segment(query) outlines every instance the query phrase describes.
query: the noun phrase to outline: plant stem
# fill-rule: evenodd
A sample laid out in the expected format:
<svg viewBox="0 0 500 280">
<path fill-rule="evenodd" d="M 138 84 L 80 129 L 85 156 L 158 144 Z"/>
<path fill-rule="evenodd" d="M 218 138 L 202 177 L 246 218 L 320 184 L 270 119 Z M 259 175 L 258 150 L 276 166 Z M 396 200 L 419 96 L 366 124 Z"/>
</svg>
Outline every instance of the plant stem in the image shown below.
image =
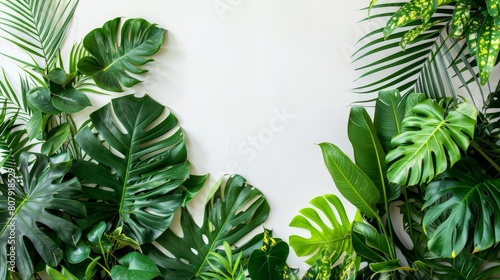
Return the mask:
<svg viewBox="0 0 500 280">
<path fill-rule="evenodd" d="M 484 152 L 480 146 L 474 141 L 471 141 L 470 144 L 472 147 L 474 149 L 482 155 L 499 173 L 500 171 L 500 166 Z"/>
<path fill-rule="evenodd" d="M 98 266 L 99 265 L 108 275 L 111 275 L 110 271 L 104 266 L 99 262 L 96 262 Z M 91 259 L 93 261 L 95 261 L 95 259 L 90 257 L 88 258 Z"/>
<path fill-rule="evenodd" d="M 406 188 L 407 187 L 401 186 L 404 198 L 405 198 L 405 209 L 407 213 L 406 213 L 408 217 L 408 222 L 410 234 L 411 239 L 413 240 L 413 233 L 412 220 L 408 201 L 408 196 Z"/>
</svg>

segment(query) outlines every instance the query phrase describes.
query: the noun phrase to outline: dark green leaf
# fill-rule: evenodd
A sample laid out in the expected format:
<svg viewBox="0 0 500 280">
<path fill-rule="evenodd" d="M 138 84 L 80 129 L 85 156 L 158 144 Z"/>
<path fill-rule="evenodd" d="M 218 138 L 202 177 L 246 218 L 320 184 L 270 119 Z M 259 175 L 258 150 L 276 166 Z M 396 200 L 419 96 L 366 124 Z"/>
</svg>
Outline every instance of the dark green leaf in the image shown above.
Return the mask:
<svg viewBox="0 0 500 280">
<path fill-rule="evenodd" d="M 431 183 L 427 188 L 425 208 L 429 208 L 424 217 L 422 224 L 425 229 L 434 222 L 436 229 L 431 233 L 428 245 L 430 250 L 436 255 L 446 257 L 455 257 L 462 251 L 469 239 L 469 232 L 473 232 L 474 252 L 485 250 L 500 242 L 500 180 L 491 179 L 484 175 L 479 165 L 474 160 L 464 160 L 456 164 L 449 172 L 445 173 L 442 180 Z"/>
<path fill-rule="evenodd" d="M 84 40 L 84 47 L 93 56 L 82 58 L 78 64 L 79 70 L 86 75 L 93 76 L 94 80 L 99 87 L 107 90 L 121 92 L 123 90 L 122 86 L 131 87 L 141 81 L 131 75 L 141 74 L 147 71 L 139 67 L 153 60 L 149 57 L 157 52 L 163 44 L 163 38 L 165 30 L 142 19 L 128 19 L 120 29 L 120 17 L 105 23 L 102 28 L 95 29 L 86 36 Z"/>
<path fill-rule="evenodd" d="M 90 248 L 96 253 L 103 255 L 110 251 L 113 245 L 110 240 L 105 237 L 104 234 L 106 230 L 106 223 L 102 221 L 101 221 L 92 228 L 87 234 L 87 238 L 89 242 Z"/>
<path fill-rule="evenodd" d="M 497 57 L 500 50 L 500 30 L 496 28 L 495 23 L 491 16 L 486 16 L 477 40 L 478 44 L 478 49 L 477 58 L 479 69 L 479 74 L 480 80 L 483 85 L 488 81 L 490 74 L 494 66 L 495 66 Z"/>
<path fill-rule="evenodd" d="M 52 70 L 51 70 L 47 76 L 46 77 L 48 80 L 59 85 L 65 85 L 66 81 L 66 72 L 64 71 L 65 70 L 60 68 L 56 68 Z"/>
<path fill-rule="evenodd" d="M 198 277 L 203 273 L 212 270 L 208 261 L 210 253 L 216 251 L 218 247 L 223 245 L 224 240 L 233 246 L 239 240 L 261 225 L 267 218 L 269 214 L 269 206 L 262 193 L 257 189 L 248 184 L 241 176 L 233 175 L 228 178 L 223 189 L 221 185 L 222 181 L 218 182 L 214 189 L 217 189 L 205 206 L 203 225 L 198 226 L 189 212 L 186 208 L 182 208 L 181 219 L 181 225 L 183 237 L 179 237 L 172 230 L 168 230 L 156 240 L 155 244 L 143 246 L 143 250 L 157 263 L 162 273 L 162 279 L 174 280 L 181 279 L 190 279 Z M 243 250 L 243 259 L 248 258 L 252 250 L 233 249 L 233 256 Z M 164 247 L 173 257 L 168 256 L 163 253 Z M 259 239 L 251 239 L 250 243 L 259 242 Z M 241 247 L 254 247 L 247 245 Z"/>
<path fill-rule="evenodd" d="M 273 246 L 266 252 L 262 250 L 255 250 L 251 255 L 248 264 L 248 269 L 251 279 L 284 279 L 282 273 L 284 266 L 286 266 L 286 262 L 289 252 L 289 248 L 287 243 L 280 241 Z"/>
<path fill-rule="evenodd" d="M 133 252 L 126 255 L 117 261 L 121 264 L 114 266 L 111 270 L 111 275 L 112 279 L 117 280 L 125 280 L 134 279 L 149 280 L 155 278 L 156 276 L 160 276 L 160 272 L 155 264 L 151 259 L 144 255 L 136 252 Z"/>
<path fill-rule="evenodd" d="M 470 0 L 457 0 L 454 11 L 453 10 L 453 15 L 451 23 L 451 36 L 458 38 L 462 37 L 464 33 L 470 22 L 470 13 L 472 4 Z"/>
<path fill-rule="evenodd" d="M 15 251 L 17 263 L 17 269 L 25 280 L 34 273 L 34 267 L 32 262 L 33 256 L 28 253 L 26 240 L 29 240 L 43 260 L 51 267 L 57 267 L 64 254 L 59 245 L 41 229 L 50 228 L 60 240 L 67 244 L 76 244 L 81 237 L 81 229 L 72 223 L 54 214 L 63 211 L 75 217 L 82 218 L 86 215 L 84 205 L 80 202 L 73 199 L 80 194 L 80 186 L 76 178 L 66 181 L 61 181 L 70 168 L 71 164 L 68 157 L 63 154 L 49 160 L 45 155 L 24 153 L 20 157 L 19 179 L 16 171 L 12 170 L 3 175 L 3 182 L 0 186 L 0 245 L 0 263 L 7 264 L 7 256 L 13 242 L 15 241 Z M 0 277 L 5 277 L 7 265 L 0 265 Z M 15 228 L 14 238 L 11 238 L 11 231 Z"/>
<path fill-rule="evenodd" d="M 79 222 L 83 227 L 87 228 L 102 220 L 107 221 L 110 228 L 123 227 L 124 233 L 141 244 L 151 242 L 168 228 L 174 213 L 182 202 L 181 186 L 189 176 L 190 165 L 186 160 L 187 154 L 182 131 L 175 116 L 166 112 L 166 108 L 147 96 L 139 98 L 130 95 L 114 99 L 111 103 L 92 113 L 90 117 L 97 133 L 93 133 L 88 127 L 83 128 L 75 137 L 76 141 L 87 154 L 99 164 L 92 161 L 79 160 L 74 163 L 73 173 L 83 180 L 84 186 L 83 190 L 86 196 L 99 201 L 86 203 L 90 214 L 88 218 Z M 103 138 L 104 144 L 99 138 Z"/>
<path fill-rule="evenodd" d="M 39 110 L 42 112 L 52 114 L 57 114 L 61 113 L 59 110 L 54 107 L 51 100 L 52 100 L 51 94 L 49 90 L 49 89 L 42 87 L 38 87 L 33 89 L 28 93 L 27 98 L 30 105 L 34 108 Z"/>
<path fill-rule="evenodd" d="M 47 136 L 47 137 L 46 141 L 42 144 L 41 151 L 43 153 L 49 156 L 53 154 L 67 141 L 70 134 L 70 124 L 68 123 L 63 123 L 54 128 L 51 129 Z"/>
<path fill-rule="evenodd" d="M 375 185 L 365 173 L 358 167 L 335 145 L 328 143 L 320 143 L 324 161 L 332 177 L 339 192 L 350 202 L 359 209 L 366 215 L 370 217 L 378 217 L 376 206 L 377 203 L 380 199 L 380 194 Z"/>
<path fill-rule="evenodd" d="M 477 56 L 478 48 L 478 41 L 479 33 L 481 29 L 482 23 L 481 19 L 477 17 L 474 17 L 469 24 L 466 36 L 466 40 L 468 48 L 470 55 L 475 57 Z"/>
<path fill-rule="evenodd" d="M 62 112 L 68 113 L 70 114 L 78 112 L 82 110 L 87 107 L 92 105 L 90 101 L 86 95 L 82 92 L 73 88 L 69 88 L 62 91 L 52 97 L 52 103 L 55 108 Z"/>
<path fill-rule="evenodd" d="M 46 266 L 46 271 L 51 280 L 80 280 L 72 274 L 64 267 L 63 266 L 61 272 L 57 271 L 57 270 L 50 267 L 51 266 Z"/>
<path fill-rule="evenodd" d="M 76 246 L 72 245 L 68 245 L 65 252 L 65 258 L 69 263 L 74 264 L 79 263 L 89 258 L 91 250 L 89 246 L 84 242 L 81 239 L 76 245 Z"/>
<path fill-rule="evenodd" d="M 352 243 L 354 250 L 362 259 L 362 261 L 367 261 L 370 263 L 384 262 L 390 260 L 391 260 L 390 253 L 391 249 L 385 238 L 382 234 L 378 233 L 376 229 L 366 223 L 354 221 L 352 231 Z"/>
<path fill-rule="evenodd" d="M 387 90 L 385 91 L 380 91 L 376 101 L 374 119 L 373 124 L 379 139 L 385 151 L 389 151 L 391 148 L 391 138 L 395 135 L 401 133 L 401 123 L 403 120 L 405 112 L 405 101 L 404 103 L 398 90 Z"/>
</svg>

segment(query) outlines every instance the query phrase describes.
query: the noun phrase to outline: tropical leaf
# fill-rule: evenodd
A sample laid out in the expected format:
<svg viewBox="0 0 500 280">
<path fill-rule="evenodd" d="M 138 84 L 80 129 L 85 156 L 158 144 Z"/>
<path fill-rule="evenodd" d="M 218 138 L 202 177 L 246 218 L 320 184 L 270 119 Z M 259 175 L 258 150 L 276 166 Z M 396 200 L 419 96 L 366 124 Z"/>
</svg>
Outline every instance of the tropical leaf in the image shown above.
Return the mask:
<svg viewBox="0 0 500 280">
<path fill-rule="evenodd" d="M 26 130 L 21 129 L 21 125 L 15 124 L 17 118 L 17 114 L 6 119 L 7 112 L 6 105 L 0 113 L 0 170 L 13 169 L 17 169 L 18 165 L 18 160 L 21 153 L 29 150 L 37 144 L 34 142 L 30 142 Z"/>
<path fill-rule="evenodd" d="M 451 23 L 451 36 L 458 38 L 462 37 L 470 21 L 470 14 L 472 5 L 471 0 L 458 0 L 455 7 Z"/>
<path fill-rule="evenodd" d="M 378 217 L 376 205 L 380 200 L 380 194 L 376 186 L 364 172 L 358 167 L 335 145 L 328 143 L 321 143 L 320 145 L 325 163 L 333 179 L 338 190 L 346 199 L 360 210 L 366 215 L 373 218 Z"/>
<path fill-rule="evenodd" d="M 76 160 L 71 171 L 83 181 L 83 193 L 92 200 L 86 203 L 90 215 L 86 219 L 79 222 L 84 228 L 88 228 L 103 220 L 107 221 L 110 228 L 122 227 L 125 234 L 142 244 L 152 241 L 167 229 L 177 208 L 181 205 L 183 199 L 180 189 L 185 180 L 189 178 L 189 164 L 186 160 L 187 153 L 182 132 L 174 115 L 166 112 L 166 108 L 147 96 L 139 98 L 129 95 L 111 100 L 107 105 L 94 112 L 90 116 L 91 123 L 97 132 L 92 132 L 89 127 L 82 128 L 75 137 L 76 141 L 92 160 Z"/>
<path fill-rule="evenodd" d="M 473 105 L 466 103 L 459 104 L 455 110 L 447 112 L 433 100 L 429 99 L 416 105 L 412 110 L 413 114 L 404 119 L 402 125 L 402 133 L 392 138 L 392 144 L 395 148 L 387 154 L 386 160 L 390 165 L 387 176 L 390 181 L 398 184 L 411 186 L 431 181 L 434 177 L 443 172 L 461 158 L 460 149 L 466 151 L 473 136 L 476 122 L 476 110 Z"/>
<path fill-rule="evenodd" d="M 306 263 L 313 265 L 321 256 L 325 250 L 331 253 L 331 258 L 334 263 L 344 252 L 351 252 L 350 237 L 350 227 L 351 225 L 341 201 L 333 194 L 326 194 L 328 195 L 319 196 L 310 201 L 311 207 L 304 208 L 300 210 L 300 214 L 295 216 L 290 223 L 291 227 L 303 229 L 310 233 L 310 237 L 306 238 L 298 235 L 291 235 L 289 238 L 289 244 L 294 250 L 297 256 L 308 256 Z M 320 217 L 322 216 L 326 217 L 326 221 Z"/>
<path fill-rule="evenodd" d="M 153 60 L 149 57 L 157 52 L 162 47 L 165 30 L 156 26 L 143 19 L 130 19 L 124 22 L 122 27 L 120 17 L 105 23 L 102 28 L 98 28 L 89 33 L 85 38 L 83 42 L 85 49 L 89 52 L 91 56 L 82 58 L 78 63 L 78 68 L 80 72 L 86 75 L 92 76 L 97 86 L 107 90 L 119 92 L 123 91 L 122 86 L 130 88 L 141 81 L 131 75 L 144 73 L 148 71 L 140 67 Z"/>
<path fill-rule="evenodd" d="M 23 50 L 31 57 L 32 61 L 24 60 L 18 58 L 12 57 L 11 58 L 27 66 L 40 70 L 44 70 L 53 65 L 63 42 L 71 19 L 78 3 L 78 0 L 64 0 L 60 1 L 50 0 L 6 0 L 1 3 L 3 7 L 0 11 L 3 15 L 0 18 L 1 29 L 9 36 L 3 36 L 3 38 L 14 44 Z"/>
<path fill-rule="evenodd" d="M 455 257 L 463 250 L 469 239 L 469 233 L 473 231 L 474 253 L 487 249 L 497 244 L 500 240 L 500 180 L 490 178 L 484 175 L 476 162 L 470 159 L 465 159 L 458 163 L 448 172 L 443 174 L 441 179 L 428 185 L 426 194 L 424 208 L 428 208 L 422 223 L 425 230 L 432 223 L 436 229 L 429 233 L 428 247 L 434 254 L 444 257 Z"/>
<path fill-rule="evenodd" d="M 11 115 L 16 114 L 16 118 L 21 122 L 26 122 L 30 119 L 31 115 L 31 111 L 28 105 L 26 96 L 29 90 L 30 86 L 26 78 L 19 77 L 18 85 L 20 86 L 20 93 L 13 84 L 8 78 L 4 70 L 5 69 L 1 69 L 0 88 L 0 103 L 6 104 L 6 108 L 5 108 L 7 116 Z"/>
<path fill-rule="evenodd" d="M 387 23 L 384 29 L 384 37 L 387 38 L 396 28 L 404 26 L 409 23 L 417 20 L 418 19 L 422 19 L 423 25 L 427 24 L 436 10 L 438 2 L 437 0 L 411 0 L 394 13 Z"/>
<path fill-rule="evenodd" d="M 239 240 L 261 225 L 268 217 L 270 208 L 266 200 L 261 192 L 247 183 L 243 177 L 236 175 L 231 175 L 223 188 L 221 179 L 217 182 L 205 207 L 203 222 L 201 226 L 197 225 L 192 216 L 186 208 L 182 208 L 180 225 L 182 229 L 182 237 L 175 234 L 170 228 L 151 245 L 147 245 L 142 248 L 158 266 L 162 274 L 162 279 L 176 280 L 181 279 L 192 279 L 212 269 L 209 262 L 211 252 L 224 253 L 218 249 L 225 241 L 232 246 Z M 247 259 L 251 252 L 244 249 L 242 259 Z M 232 253 L 235 255 L 242 251 L 242 248 L 235 248 Z M 250 244 L 258 243 L 259 239 L 251 239 Z"/>
<path fill-rule="evenodd" d="M 492 17 L 487 15 L 483 22 L 482 27 L 479 33 L 478 39 L 478 46 L 477 59 L 479 67 L 479 74 L 480 80 L 483 85 L 487 83 L 491 72 L 496 64 L 497 57 L 500 50 L 500 30 L 498 30 Z"/>
<path fill-rule="evenodd" d="M 355 163 L 371 180 L 375 185 L 381 195 L 382 202 L 388 198 L 388 182 L 385 176 L 386 171 L 385 158 L 386 155 L 371 119 L 364 107 L 351 107 L 348 124 L 348 136 L 353 148 L 354 152 Z"/>
<path fill-rule="evenodd" d="M 405 114 L 405 106 L 406 102 L 404 102 L 398 90 L 386 90 L 378 92 L 378 97 L 376 101 L 373 125 L 383 148 L 387 153 L 391 148 L 391 138 L 395 135 L 401 133 L 401 122 L 403 121 Z"/>
<path fill-rule="evenodd" d="M 5 277 L 8 266 L 9 254 L 15 253 L 16 267 L 23 279 L 28 279 L 34 272 L 33 256 L 28 249 L 32 244 L 45 263 L 52 267 L 56 267 L 62 259 L 64 254 L 60 248 L 60 240 L 67 244 L 76 244 L 81 237 L 81 229 L 72 223 L 63 218 L 59 217 L 58 212 L 62 211 L 78 218 L 83 218 L 86 214 L 84 205 L 75 199 L 81 191 L 80 185 L 76 178 L 64 182 L 63 179 L 71 167 L 71 162 L 68 156 L 64 154 L 49 158 L 40 154 L 23 153 L 20 157 L 20 178 L 15 170 L 9 170 L 8 174 L 4 174 L 2 179 L 4 183 L 0 184 L 0 245 L 0 260 L 4 265 L 0 265 L 0 277 Z M 59 241 L 54 240 L 49 231 L 56 235 Z"/>
<path fill-rule="evenodd" d="M 119 265 L 114 266 L 111 270 L 111 275 L 112 279 L 116 280 L 135 279 L 140 279 L 149 280 L 161 275 L 160 272 L 154 262 L 146 256 L 140 253 L 136 252 L 131 252 L 118 260 Z"/>
<path fill-rule="evenodd" d="M 287 279 L 284 273 L 287 266 L 286 261 L 289 254 L 289 247 L 287 243 L 281 240 L 274 239 L 269 230 L 265 230 L 263 242 L 261 249 L 254 250 L 251 254 L 248 260 L 248 271 L 251 279 Z"/>
<path fill-rule="evenodd" d="M 235 260 L 233 260 L 232 250 L 229 244 L 225 240 L 223 244 L 225 256 L 222 255 L 217 252 L 210 252 L 208 261 L 213 271 L 204 272 L 200 274 L 200 278 L 208 280 L 216 279 L 233 280 L 243 280 L 247 279 L 241 265 L 242 252 L 239 253 Z"/>
</svg>

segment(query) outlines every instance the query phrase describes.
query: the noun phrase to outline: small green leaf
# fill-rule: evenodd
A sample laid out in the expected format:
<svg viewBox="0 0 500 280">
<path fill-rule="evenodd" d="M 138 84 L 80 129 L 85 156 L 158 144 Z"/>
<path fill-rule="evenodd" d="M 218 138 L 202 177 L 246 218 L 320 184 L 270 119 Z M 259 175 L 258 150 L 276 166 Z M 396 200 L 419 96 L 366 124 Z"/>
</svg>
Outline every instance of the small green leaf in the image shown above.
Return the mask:
<svg viewBox="0 0 500 280">
<path fill-rule="evenodd" d="M 406 50 L 407 45 L 413 43 L 416 38 L 424 32 L 426 31 L 437 24 L 443 22 L 438 20 L 436 21 L 430 21 L 424 24 L 422 24 L 412 29 L 405 33 L 400 42 L 400 45 L 403 50 Z"/>
<path fill-rule="evenodd" d="M 89 246 L 84 242 L 81 239 L 77 244 L 76 246 L 67 246 L 65 253 L 65 257 L 68 262 L 72 264 L 76 264 L 81 262 L 89 258 L 91 250 Z"/>
<path fill-rule="evenodd" d="M 469 24 L 470 18 L 470 12 L 472 5 L 470 0 L 457 0 L 453 14 L 451 24 L 451 36 L 457 38 L 462 37 L 464 33 L 466 28 Z"/>
<path fill-rule="evenodd" d="M 44 127 L 43 122 L 43 116 L 41 111 L 37 110 L 33 110 L 32 116 L 31 117 L 28 121 L 27 126 L 27 131 L 28 137 L 32 140 L 41 138 L 41 135 Z"/>
<path fill-rule="evenodd" d="M 92 260 L 92 261 L 87 267 L 85 271 L 85 279 L 87 280 L 91 280 L 95 274 L 97 270 L 94 268 L 96 267 L 98 263 L 101 258 L 101 256 L 99 256 Z"/>
<path fill-rule="evenodd" d="M 470 55 L 475 57 L 477 56 L 478 48 L 478 39 L 482 24 L 482 20 L 478 17 L 473 17 L 475 18 L 472 18 L 466 31 L 466 35 L 465 37 L 468 48 Z"/>
<path fill-rule="evenodd" d="M 273 246 L 266 252 L 262 250 L 255 250 L 250 256 L 248 263 L 248 269 L 251 279 L 283 279 L 282 272 L 286 265 L 286 261 L 289 253 L 289 247 L 287 243 L 280 241 Z"/>
<path fill-rule="evenodd" d="M 161 275 L 155 263 L 148 257 L 140 253 L 136 252 L 133 252 L 126 255 L 117 261 L 121 264 L 114 266 L 111 270 L 111 275 L 112 279 L 117 280 L 124 280 L 135 279 L 148 280 L 152 279 L 157 276 Z"/>
<path fill-rule="evenodd" d="M 61 272 L 57 271 L 57 270 L 47 265 L 46 267 L 46 271 L 49 276 L 51 280 L 80 280 L 70 272 L 64 267 L 63 266 Z"/>
<path fill-rule="evenodd" d="M 64 70 L 60 68 L 54 68 L 56 69 L 51 70 L 47 76 L 45 76 L 48 80 L 59 85 L 65 85 L 66 79 L 66 74 Z"/>
<path fill-rule="evenodd" d="M 68 88 L 56 94 L 52 98 L 52 103 L 55 108 L 63 112 L 71 114 L 78 112 L 82 110 L 87 107 L 92 105 L 90 101 L 86 95 L 82 92 L 76 89 L 72 88 Z"/>
<path fill-rule="evenodd" d="M 27 95 L 27 99 L 29 103 L 32 107 L 37 109 L 45 113 L 53 114 L 57 114 L 62 113 L 54 107 L 51 100 L 51 94 L 49 90 L 49 89 L 42 87 L 38 87 L 31 90 L 30 91 Z"/>
<path fill-rule="evenodd" d="M 106 238 L 103 238 L 106 230 L 106 223 L 101 221 L 91 229 L 87 235 L 87 238 L 90 243 L 90 246 L 93 252 L 100 254 L 103 254 L 107 252 L 111 249 L 113 244 Z"/>
<path fill-rule="evenodd" d="M 491 16 L 486 16 L 481 29 L 478 39 L 478 50 L 477 59 L 479 67 L 479 76 L 482 85 L 486 84 L 489 78 L 491 72 L 494 68 L 499 51 L 500 43 L 500 31 L 496 28 L 494 20 Z"/>
<path fill-rule="evenodd" d="M 43 144 L 41 148 L 41 152 L 47 155 L 51 155 L 57 151 L 64 143 L 68 138 L 70 133 L 70 124 L 68 123 L 64 123 L 60 125 L 59 125 L 51 130 L 47 136 L 47 140 Z"/>
<path fill-rule="evenodd" d="M 500 0 L 487 0 L 487 5 L 488 13 L 494 18 L 499 16 L 500 15 L 499 10 L 500 12 Z"/>
</svg>

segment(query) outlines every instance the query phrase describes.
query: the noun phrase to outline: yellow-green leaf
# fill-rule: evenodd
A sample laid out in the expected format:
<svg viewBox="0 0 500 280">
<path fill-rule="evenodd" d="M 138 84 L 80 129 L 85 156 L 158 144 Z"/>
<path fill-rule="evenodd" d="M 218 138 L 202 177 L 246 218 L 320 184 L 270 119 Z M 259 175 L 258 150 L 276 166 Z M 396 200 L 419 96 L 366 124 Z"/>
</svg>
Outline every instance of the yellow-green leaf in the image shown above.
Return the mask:
<svg viewBox="0 0 500 280">
<path fill-rule="evenodd" d="M 492 17 L 496 17 L 499 16 L 500 8 L 500 0 L 487 0 L 487 6 L 488 12 Z"/>
<path fill-rule="evenodd" d="M 403 50 L 405 50 L 407 45 L 412 43 L 418 36 L 441 21 L 434 21 L 432 22 L 428 22 L 425 24 L 420 25 L 412 29 L 405 33 L 400 42 L 400 45 Z"/>
<path fill-rule="evenodd" d="M 414 21 L 418 19 L 422 19 L 424 25 L 427 23 L 436 10 L 438 5 L 439 4 L 437 0 L 412 0 L 404 5 L 397 11 L 393 15 L 389 20 L 386 25 L 384 29 L 384 37 L 387 38 L 396 28 L 404 26 L 410 22 Z"/>
<path fill-rule="evenodd" d="M 489 78 L 491 72 L 495 64 L 497 56 L 499 51 L 500 41 L 500 31 L 496 28 L 492 16 L 486 16 L 479 34 L 478 41 L 478 50 L 477 59 L 479 67 L 479 73 L 481 84 L 485 85 Z"/>
<path fill-rule="evenodd" d="M 470 20 L 471 0 L 457 0 L 454 11 L 453 10 L 453 15 L 451 23 L 451 36 L 457 38 L 462 37 L 466 27 Z"/>
<path fill-rule="evenodd" d="M 471 21 L 466 32 L 466 40 L 470 55 L 472 56 L 476 56 L 477 55 L 478 47 L 478 39 L 480 28 L 481 30 L 482 23 L 481 19 L 478 17 L 474 17 Z"/>
</svg>

